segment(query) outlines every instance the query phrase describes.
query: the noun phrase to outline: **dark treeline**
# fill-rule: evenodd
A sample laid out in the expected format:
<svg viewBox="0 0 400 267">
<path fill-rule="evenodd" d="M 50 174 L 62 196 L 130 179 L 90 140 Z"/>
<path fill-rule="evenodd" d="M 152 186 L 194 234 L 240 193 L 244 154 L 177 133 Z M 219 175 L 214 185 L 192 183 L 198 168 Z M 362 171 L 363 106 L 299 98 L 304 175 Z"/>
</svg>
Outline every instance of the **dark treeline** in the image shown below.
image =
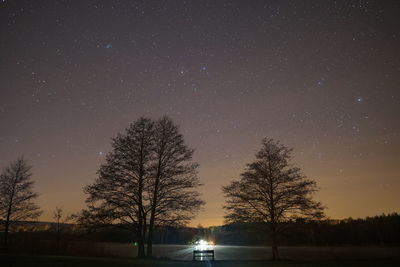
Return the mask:
<svg viewBox="0 0 400 267">
<path fill-rule="evenodd" d="M 294 246 L 345 246 L 349 245 L 360 246 L 368 245 L 381 246 L 400 246 L 400 215 L 396 213 L 384 215 L 359 219 L 328 220 L 309 222 L 299 220 L 289 222 L 284 225 L 284 230 L 281 235 L 279 241 L 279 245 Z M 262 227 L 258 225 L 224 225 L 224 226 L 212 228 L 217 243 L 222 244 L 253 245 L 269 245 L 271 242 L 268 236 L 261 236 L 258 229 Z"/>
<path fill-rule="evenodd" d="M 400 214 L 394 213 L 390 214 L 359 219 L 328 220 L 311 222 L 301 220 L 289 222 L 284 225 L 284 231 L 279 240 L 279 245 L 286 246 L 400 246 Z M 237 245 L 270 245 L 271 241 L 268 235 L 260 235 L 263 226 L 254 224 L 230 224 L 221 226 L 209 227 L 157 227 L 155 232 L 154 243 L 159 244 L 189 244 L 199 239 L 213 240 L 216 244 Z M 117 228 L 111 228 L 90 232 L 71 224 L 62 224 L 61 244 L 63 244 L 57 253 L 62 253 L 63 248 L 68 247 L 68 243 L 75 242 L 104 242 L 129 243 L 133 245 L 136 241 L 134 233 Z M 57 232 L 55 223 L 21 223 L 15 224 L 10 234 L 10 246 L 14 247 L 32 246 L 36 243 L 45 242 L 55 242 Z"/>
</svg>

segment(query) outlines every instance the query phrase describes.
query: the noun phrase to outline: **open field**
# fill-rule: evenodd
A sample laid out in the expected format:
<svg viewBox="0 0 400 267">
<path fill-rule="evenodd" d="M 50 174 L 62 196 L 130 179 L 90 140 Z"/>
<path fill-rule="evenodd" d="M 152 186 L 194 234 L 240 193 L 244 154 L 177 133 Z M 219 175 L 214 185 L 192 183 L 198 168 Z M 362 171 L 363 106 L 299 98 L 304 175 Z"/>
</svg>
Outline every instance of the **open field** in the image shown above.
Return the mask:
<svg viewBox="0 0 400 267">
<path fill-rule="evenodd" d="M 0 254 L 0 265 L 6 267 L 23 267 L 27 266 L 48 267 L 117 267 L 154 266 L 158 267 L 171 266 L 181 267 L 188 266 L 198 267 L 207 266 L 226 267 L 231 266 L 236 267 L 243 266 L 256 267 L 260 266 L 283 267 L 290 267 L 321 266 L 333 267 L 346 266 L 350 267 L 357 266 L 389 266 L 400 266 L 400 260 L 344 260 L 322 261 L 279 261 L 275 262 L 269 261 L 217 261 L 211 262 L 207 261 L 201 262 L 184 261 L 162 260 L 148 260 L 126 259 L 104 258 L 71 257 L 51 256 L 12 255 Z"/>
<path fill-rule="evenodd" d="M 357 259 L 400 259 L 400 247 L 313 247 L 279 247 L 280 256 L 285 259 L 294 260 L 330 260 L 341 259 L 352 260 Z M 215 260 L 269 260 L 271 257 L 271 248 L 263 246 L 233 246 L 215 245 Z M 193 247 L 186 245 L 154 245 L 153 252 L 156 257 L 168 258 L 174 260 L 192 260 L 192 255 Z M 103 250 L 107 251 L 108 255 L 119 257 L 136 257 L 136 248 L 128 244 L 103 243 Z"/>
<path fill-rule="evenodd" d="M 400 259 L 400 247 L 384 247 L 380 246 L 358 247 L 345 246 L 340 247 L 306 246 L 295 246 L 291 247 L 280 247 L 279 252 L 282 259 L 297 261 L 357 260 Z M 54 249 L 54 243 L 42 242 L 37 241 L 32 243 L 13 244 L 10 251 L 21 254 L 44 255 L 84 256 L 91 257 L 126 258 L 134 258 L 137 254 L 137 248 L 131 244 L 127 243 L 111 243 L 89 242 L 70 242 L 60 247 L 58 251 Z M 215 245 L 215 260 L 232 261 L 254 260 L 263 261 L 271 259 L 271 248 L 264 246 L 235 246 Z M 157 258 L 182 261 L 192 261 L 193 246 L 185 245 L 153 245 L 153 255 Z"/>
</svg>

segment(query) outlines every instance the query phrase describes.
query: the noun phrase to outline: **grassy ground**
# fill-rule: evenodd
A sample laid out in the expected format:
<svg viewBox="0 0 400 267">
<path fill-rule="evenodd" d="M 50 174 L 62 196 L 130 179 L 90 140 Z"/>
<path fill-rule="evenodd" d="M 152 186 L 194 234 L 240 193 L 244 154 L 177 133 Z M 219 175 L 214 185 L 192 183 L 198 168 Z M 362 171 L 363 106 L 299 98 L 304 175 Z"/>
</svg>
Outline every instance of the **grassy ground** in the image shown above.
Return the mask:
<svg viewBox="0 0 400 267">
<path fill-rule="evenodd" d="M 231 267 L 247 266 L 252 267 L 266 266 L 275 267 L 301 267 L 310 266 L 315 267 L 319 266 L 336 267 L 343 266 L 347 267 L 360 266 L 384 266 L 400 266 L 400 260 L 361 260 L 357 261 L 349 260 L 323 261 L 314 262 L 300 261 L 279 261 L 275 262 L 269 261 L 225 261 L 203 262 L 180 261 L 164 260 L 148 260 L 126 259 L 102 258 L 69 257 L 59 256 L 42 256 L 20 255 L 8 255 L 0 254 L 0 266 L 5 267 L 20 267 L 24 266 L 51 267 L 126 267 L 144 266 L 142 267 L 155 266 L 160 267 L 169 266 L 180 267 L 189 266 L 198 267 L 202 266 Z"/>
</svg>

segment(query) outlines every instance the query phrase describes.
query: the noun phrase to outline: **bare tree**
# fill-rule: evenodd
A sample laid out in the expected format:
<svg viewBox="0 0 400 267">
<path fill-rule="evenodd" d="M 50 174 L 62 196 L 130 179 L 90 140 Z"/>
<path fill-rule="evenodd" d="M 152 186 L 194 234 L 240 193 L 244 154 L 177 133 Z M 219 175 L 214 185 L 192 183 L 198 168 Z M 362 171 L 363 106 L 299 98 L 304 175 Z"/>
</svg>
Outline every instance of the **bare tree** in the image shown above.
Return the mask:
<svg viewBox="0 0 400 267">
<path fill-rule="evenodd" d="M 63 208 L 61 207 L 56 207 L 53 212 L 53 219 L 55 220 L 56 224 L 56 251 L 58 252 L 60 247 L 61 235 L 62 229 L 62 225 L 67 222 L 70 218 L 64 216 Z"/>
<path fill-rule="evenodd" d="M 56 223 L 57 241 L 57 245 L 59 241 L 60 230 L 61 232 L 60 226 L 62 222 L 63 212 L 62 207 L 56 207 L 54 211 L 53 212 L 53 219 L 54 219 Z"/>
<path fill-rule="evenodd" d="M 88 208 L 82 211 L 78 217 L 80 222 L 91 226 L 100 226 L 117 225 L 125 228 L 135 233 L 138 244 L 138 257 L 142 258 L 146 256 L 144 247 L 146 230 L 146 210 L 145 206 L 147 198 L 144 194 L 145 183 L 149 175 L 149 168 L 152 160 L 154 124 L 149 118 L 140 118 L 126 129 L 125 134 L 120 134 L 112 140 L 113 151 L 107 155 L 106 162 L 102 164 L 98 172 L 99 176 L 93 184 L 86 187 L 84 190 L 88 197 L 86 201 Z"/>
<path fill-rule="evenodd" d="M 196 173 L 197 164 L 190 161 L 194 151 L 184 144 L 182 135 L 178 134 L 178 129 L 169 118 L 164 118 L 156 122 L 146 118 L 142 118 L 130 125 L 124 134 L 119 134 L 112 142 L 113 151 L 107 155 L 105 163 L 100 166 L 99 176 L 93 184 L 88 186 L 84 189 L 88 196 L 86 201 L 87 209 L 83 210 L 78 217 L 78 221 L 89 226 L 119 226 L 135 232 L 138 244 L 138 257 L 145 257 L 145 243 L 147 239 L 147 256 L 152 257 L 152 248 L 153 230 L 156 225 L 169 224 L 183 224 L 193 217 L 196 212 L 203 203 L 199 198 L 199 193 L 195 190 L 199 183 Z"/>
<path fill-rule="evenodd" d="M 232 182 L 227 186 L 223 187 L 223 192 L 227 200 L 224 207 L 227 212 L 225 218 L 228 223 L 243 222 L 260 222 L 266 224 L 272 241 L 272 258 L 275 259 L 279 258 L 278 251 L 278 236 L 280 232 L 282 223 L 288 220 L 295 218 L 315 219 L 323 217 L 323 208 L 320 203 L 313 200 L 313 195 L 317 190 L 316 182 L 308 178 L 302 174 L 299 168 L 295 167 L 290 164 L 292 150 L 287 148 L 278 142 L 271 139 L 263 139 L 261 150 L 256 154 L 256 158 L 252 163 L 248 164 L 246 169 L 241 175 L 240 179 Z"/>
<path fill-rule="evenodd" d="M 197 176 L 197 171 L 198 164 L 192 161 L 194 150 L 190 148 L 186 145 L 177 125 L 168 117 L 163 117 L 155 123 L 154 146 L 154 162 L 152 170 L 152 174 L 148 188 L 150 199 L 150 212 L 149 227 L 147 245 L 147 256 L 152 258 L 152 249 L 153 233 L 155 225 L 169 225 L 173 224 L 178 225 L 186 224 L 189 220 L 193 218 L 197 212 L 204 203 L 200 198 L 197 188 L 201 185 Z"/>
<path fill-rule="evenodd" d="M 36 219 L 40 216 L 42 212 L 39 207 L 34 202 L 38 195 L 39 194 L 33 192 L 34 181 L 31 180 L 32 173 L 31 172 L 31 166 L 28 165 L 26 159 L 20 158 L 8 165 L 0 175 L 0 221 L 2 221 L 4 225 L 4 250 L 8 252 L 8 238 L 9 228 L 12 223 L 18 221 L 23 221 L 32 219 Z"/>
</svg>

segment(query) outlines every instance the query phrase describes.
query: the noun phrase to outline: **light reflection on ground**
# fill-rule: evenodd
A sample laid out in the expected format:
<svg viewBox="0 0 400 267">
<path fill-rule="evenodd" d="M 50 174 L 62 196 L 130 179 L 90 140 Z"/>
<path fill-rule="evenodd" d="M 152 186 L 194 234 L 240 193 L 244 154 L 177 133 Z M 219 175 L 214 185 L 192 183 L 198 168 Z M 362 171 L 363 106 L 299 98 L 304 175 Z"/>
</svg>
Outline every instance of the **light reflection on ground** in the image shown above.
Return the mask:
<svg viewBox="0 0 400 267">
<path fill-rule="evenodd" d="M 367 259 L 392 258 L 400 258 L 400 247 L 281 247 L 279 251 L 281 258 L 297 260 L 319 260 L 342 259 Z M 259 260 L 271 258 L 271 248 L 259 246 L 238 246 L 214 245 L 215 256 L 215 260 Z M 178 260 L 192 260 L 194 246 L 186 245 L 154 245 L 152 254 L 156 257 L 173 259 Z M 116 244 L 108 243 L 104 245 L 108 251 L 115 256 L 124 257 L 136 257 L 136 248 L 129 244 Z"/>
</svg>

